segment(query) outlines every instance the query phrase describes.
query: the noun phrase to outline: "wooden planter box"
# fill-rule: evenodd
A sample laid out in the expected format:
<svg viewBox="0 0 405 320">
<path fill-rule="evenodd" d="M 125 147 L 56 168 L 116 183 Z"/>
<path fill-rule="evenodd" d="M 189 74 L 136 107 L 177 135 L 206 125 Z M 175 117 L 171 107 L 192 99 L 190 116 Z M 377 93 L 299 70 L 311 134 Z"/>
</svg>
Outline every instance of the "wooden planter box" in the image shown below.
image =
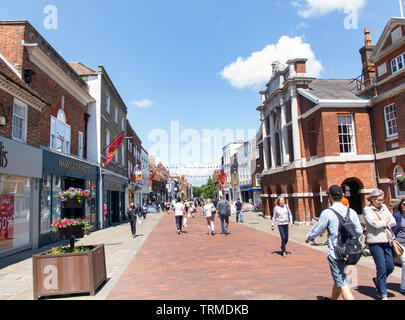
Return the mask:
<svg viewBox="0 0 405 320">
<path fill-rule="evenodd" d="M 106 280 L 106 269 L 104 243 L 103 245 L 87 246 L 92 248 L 90 252 L 71 254 L 49 255 L 45 253 L 33 256 L 33 294 L 35 301 L 41 297 L 46 297 L 64 295 L 69 295 L 87 293 L 94 295 L 99 286 Z"/>
</svg>

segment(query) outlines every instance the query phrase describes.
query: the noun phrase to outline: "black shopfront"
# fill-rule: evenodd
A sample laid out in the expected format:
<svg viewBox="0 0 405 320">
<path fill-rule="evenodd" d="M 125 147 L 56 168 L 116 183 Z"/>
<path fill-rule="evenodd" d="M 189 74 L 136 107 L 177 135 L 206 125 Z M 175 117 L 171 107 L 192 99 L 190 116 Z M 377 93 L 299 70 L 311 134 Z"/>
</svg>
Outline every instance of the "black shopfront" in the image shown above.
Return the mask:
<svg viewBox="0 0 405 320">
<path fill-rule="evenodd" d="M 40 190 L 40 244 L 44 245 L 52 243 L 57 239 L 50 229 L 52 222 L 58 219 L 69 218 L 79 219 L 78 218 L 86 219 L 98 230 L 98 220 L 97 204 L 98 184 L 98 166 L 85 161 L 81 161 L 74 158 L 62 155 L 62 154 L 45 151 L 43 153 L 43 172 Z M 90 200 L 86 200 L 82 206 L 78 208 L 74 208 L 62 203 L 57 197 L 58 193 L 69 189 L 71 187 L 90 191 Z"/>
<path fill-rule="evenodd" d="M 104 216 L 103 227 L 105 228 L 124 221 L 126 220 L 126 212 L 125 199 L 126 189 L 128 186 L 128 179 L 124 177 L 122 178 L 119 176 L 113 175 L 103 171 L 102 178 L 103 176 L 103 212 Z"/>
</svg>

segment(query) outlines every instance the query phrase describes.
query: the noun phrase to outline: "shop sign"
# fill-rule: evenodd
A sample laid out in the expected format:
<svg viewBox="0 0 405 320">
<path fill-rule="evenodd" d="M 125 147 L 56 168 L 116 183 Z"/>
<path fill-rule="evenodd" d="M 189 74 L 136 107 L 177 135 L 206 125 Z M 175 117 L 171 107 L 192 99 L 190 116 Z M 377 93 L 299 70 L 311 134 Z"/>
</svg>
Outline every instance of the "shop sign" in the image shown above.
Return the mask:
<svg viewBox="0 0 405 320">
<path fill-rule="evenodd" d="M 0 137 L 0 174 L 7 174 L 27 177 L 42 178 L 42 150 L 30 146 L 26 144 L 3 137 Z"/>
<path fill-rule="evenodd" d="M 68 160 L 59 160 L 58 163 L 58 167 L 63 169 L 67 169 L 73 171 L 81 173 L 88 174 L 90 173 L 90 168 L 88 167 L 86 167 Z"/>
</svg>

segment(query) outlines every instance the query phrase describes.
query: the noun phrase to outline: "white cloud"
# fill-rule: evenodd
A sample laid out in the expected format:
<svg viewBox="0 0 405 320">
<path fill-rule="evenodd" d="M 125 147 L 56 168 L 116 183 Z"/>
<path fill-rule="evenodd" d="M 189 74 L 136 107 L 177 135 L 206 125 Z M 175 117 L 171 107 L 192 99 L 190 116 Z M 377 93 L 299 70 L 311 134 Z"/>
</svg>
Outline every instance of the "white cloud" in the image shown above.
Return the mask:
<svg viewBox="0 0 405 320">
<path fill-rule="evenodd" d="M 147 99 L 142 99 L 144 100 L 135 101 L 131 102 L 131 106 L 135 106 L 141 108 L 147 108 L 151 106 L 152 106 L 153 102 L 151 100 Z"/>
<path fill-rule="evenodd" d="M 309 76 L 318 77 L 322 70 L 322 65 L 320 61 L 316 59 L 315 55 L 311 48 L 310 44 L 303 42 L 302 37 L 296 37 L 292 38 L 287 36 L 282 36 L 279 40 L 277 44 L 270 44 L 260 51 L 254 52 L 247 58 L 238 57 L 237 59 L 222 70 L 221 75 L 224 79 L 228 80 L 233 87 L 240 89 L 250 87 L 254 89 L 258 89 L 264 86 L 271 77 L 272 69 L 271 65 L 273 61 L 279 60 L 281 64 L 285 64 L 289 59 L 300 58 L 307 58 L 307 72 Z"/>
<path fill-rule="evenodd" d="M 345 13 L 351 13 L 357 11 L 366 5 L 366 0 L 302 0 L 298 1 L 296 0 L 291 2 L 291 4 L 299 9 L 298 12 L 301 17 L 306 18 L 321 16 L 325 15 L 335 10 L 339 11 L 343 11 Z"/>
</svg>

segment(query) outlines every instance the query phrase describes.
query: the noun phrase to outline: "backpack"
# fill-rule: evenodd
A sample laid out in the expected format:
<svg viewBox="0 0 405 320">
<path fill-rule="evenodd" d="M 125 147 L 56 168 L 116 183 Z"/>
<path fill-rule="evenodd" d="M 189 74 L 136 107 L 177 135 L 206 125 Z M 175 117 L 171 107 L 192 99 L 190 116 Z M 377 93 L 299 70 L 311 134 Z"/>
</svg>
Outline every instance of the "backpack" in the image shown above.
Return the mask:
<svg viewBox="0 0 405 320">
<path fill-rule="evenodd" d="M 360 259 L 362 255 L 362 246 L 360 242 L 359 238 L 356 233 L 354 224 L 351 220 L 349 215 L 350 211 L 349 207 L 347 212 L 346 217 L 342 217 L 338 212 L 331 208 L 328 208 L 333 211 L 339 220 L 338 236 L 337 241 L 336 250 L 335 250 L 339 259 L 343 260 L 346 265 L 355 265 Z"/>
</svg>

